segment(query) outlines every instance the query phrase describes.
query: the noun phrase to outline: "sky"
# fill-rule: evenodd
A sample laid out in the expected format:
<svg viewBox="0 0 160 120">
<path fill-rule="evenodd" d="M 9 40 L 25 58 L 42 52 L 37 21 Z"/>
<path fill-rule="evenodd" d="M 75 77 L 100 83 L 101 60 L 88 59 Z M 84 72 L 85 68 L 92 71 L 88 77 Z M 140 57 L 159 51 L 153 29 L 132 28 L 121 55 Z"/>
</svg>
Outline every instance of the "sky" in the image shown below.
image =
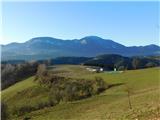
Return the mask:
<svg viewBox="0 0 160 120">
<path fill-rule="evenodd" d="M 2 2 L 2 33 L 1 44 L 7 44 L 13 42 L 19 42 L 21 43 L 31 39 L 30 38 L 47 36 L 56 38 L 67 39 L 79 39 L 88 36 L 92 35 L 101 37 L 105 39 L 111 39 L 116 42 L 120 43 L 127 46 L 142 46 L 150 44 L 155 44 L 159 45 L 159 9 L 158 2 L 126 2 L 128 1 L 122 2 L 106 2 L 102 1 L 100 2 L 96 1 L 92 2 L 86 2 L 82 1 L 76 2 L 55 2 L 51 1 L 45 2 L 43 1 L 39 2 L 30 2 Z"/>
</svg>

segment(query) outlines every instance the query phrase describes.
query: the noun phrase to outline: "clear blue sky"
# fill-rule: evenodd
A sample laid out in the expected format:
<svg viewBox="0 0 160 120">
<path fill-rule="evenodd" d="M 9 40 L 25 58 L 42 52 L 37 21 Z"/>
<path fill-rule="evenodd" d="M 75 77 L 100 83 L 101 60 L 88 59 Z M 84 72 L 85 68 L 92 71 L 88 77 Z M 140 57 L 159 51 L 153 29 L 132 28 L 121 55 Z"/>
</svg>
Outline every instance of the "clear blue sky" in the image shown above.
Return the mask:
<svg viewBox="0 0 160 120">
<path fill-rule="evenodd" d="M 23 42 L 35 37 L 43 36 L 47 36 L 64 39 L 68 39 L 81 38 L 85 36 L 95 35 L 104 38 L 113 40 L 127 46 L 155 44 L 158 44 L 159 24 L 158 18 L 159 14 L 158 2 L 3 2 L 2 7 L 2 23 L 3 37 L 2 44 L 6 44 L 12 42 Z"/>
</svg>

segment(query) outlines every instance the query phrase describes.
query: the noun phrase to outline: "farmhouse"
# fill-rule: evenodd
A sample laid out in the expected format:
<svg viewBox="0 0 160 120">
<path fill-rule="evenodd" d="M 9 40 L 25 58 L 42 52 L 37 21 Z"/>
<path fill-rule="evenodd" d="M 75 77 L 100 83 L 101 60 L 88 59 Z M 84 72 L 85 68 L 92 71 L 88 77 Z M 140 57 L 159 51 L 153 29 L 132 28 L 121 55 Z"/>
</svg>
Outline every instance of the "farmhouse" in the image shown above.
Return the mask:
<svg viewBox="0 0 160 120">
<path fill-rule="evenodd" d="M 87 69 L 87 70 L 91 72 L 103 72 L 104 71 L 103 68 L 100 67 L 90 66 L 85 68 Z"/>
</svg>

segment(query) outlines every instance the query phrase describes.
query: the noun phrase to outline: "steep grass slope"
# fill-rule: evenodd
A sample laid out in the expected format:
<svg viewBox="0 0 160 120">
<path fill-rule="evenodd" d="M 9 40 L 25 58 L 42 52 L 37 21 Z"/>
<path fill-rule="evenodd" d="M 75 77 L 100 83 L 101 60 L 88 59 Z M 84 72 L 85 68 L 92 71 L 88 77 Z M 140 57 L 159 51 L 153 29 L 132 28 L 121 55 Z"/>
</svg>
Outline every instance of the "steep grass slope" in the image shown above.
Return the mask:
<svg viewBox="0 0 160 120">
<path fill-rule="evenodd" d="M 160 97 L 159 95 L 160 91 L 159 82 L 160 84 L 159 68 L 153 68 L 147 69 L 126 71 L 122 73 L 89 73 L 81 66 L 68 66 L 70 65 L 62 66 L 63 65 L 55 67 L 57 68 L 52 70 L 58 74 L 72 77 L 81 77 L 91 79 L 96 76 L 100 76 L 108 83 L 116 84 L 119 83 L 125 83 L 124 85 L 112 87 L 99 95 L 94 96 L 90 98 L 68 103 L 61 103 L 53 107 L 46 107 L 42 109 L 34 111 L 30 113 L 26 113 L 26 115 L 18 116 L 10 116 L 14 119 L 18 120 L 24 118 L 24 116 L 28 116 L 35 120 L 63 120 L 67 119 L 76 120 L 95 120 L 112 119 L 110 120 L 119 119 L 134 119 L 138 118 L 139 119 L 151 119 L 160 118 L 159 108 L 160 102 Z M 37 107 L 41 103 L 47 102 L 48 98 L 48 89 L 42 88 L 34 81 L 34 77 L 31 77 L 10 87 L 2 92 L 2 100 L 6 102 L 9 107 L 9 111 L 13 111 L 15 107 L 29 105 Z M 129 108 L 126 87 L 130 89 L 131 93 L 131 99 L 132 109 Z M 63 71 L 63 74 L 61 72 L 59 71 Z"/>
</svg>

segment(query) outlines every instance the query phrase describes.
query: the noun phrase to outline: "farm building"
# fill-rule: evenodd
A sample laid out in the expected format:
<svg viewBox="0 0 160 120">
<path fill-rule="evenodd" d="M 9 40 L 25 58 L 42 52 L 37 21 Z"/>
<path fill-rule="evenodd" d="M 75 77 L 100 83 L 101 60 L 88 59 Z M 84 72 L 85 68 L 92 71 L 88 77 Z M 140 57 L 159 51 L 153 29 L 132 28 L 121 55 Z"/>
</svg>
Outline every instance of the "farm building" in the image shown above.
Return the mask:
<svg viewBox="0 0 160 120">
<path fill-rule="evenodd" d="M 85 68 L 87 69 L 87 70 L 91 72 L 103 72 L 104 71 L 103 68 L 99 67 L 91 66 L 89 66 Z"/>
</svg>

